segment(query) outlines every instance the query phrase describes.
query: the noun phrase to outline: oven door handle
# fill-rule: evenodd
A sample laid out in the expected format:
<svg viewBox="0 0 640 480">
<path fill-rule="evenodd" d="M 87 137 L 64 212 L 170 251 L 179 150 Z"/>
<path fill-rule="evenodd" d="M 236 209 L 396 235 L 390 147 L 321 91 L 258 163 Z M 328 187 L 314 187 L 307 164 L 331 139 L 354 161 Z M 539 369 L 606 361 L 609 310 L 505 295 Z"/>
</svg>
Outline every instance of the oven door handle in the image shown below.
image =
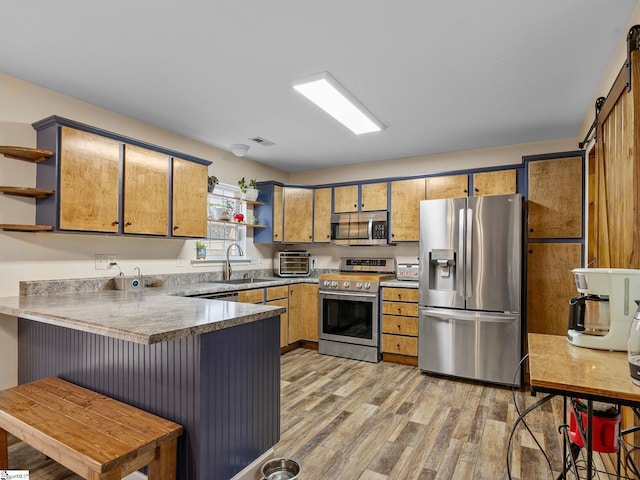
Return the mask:
<svg viewBox="0 0 640 480">
<path fill-rule="evenodd" d="M 322 295 L 335 297 L 339 296 L 346 297 L 373 298 L 375 298 L 379 295 L 376 293 L 369 293 L 361 292 L 363 293 L 354 292 L 330 291 L 319 290 L 319 294 Z"/>
</svg>

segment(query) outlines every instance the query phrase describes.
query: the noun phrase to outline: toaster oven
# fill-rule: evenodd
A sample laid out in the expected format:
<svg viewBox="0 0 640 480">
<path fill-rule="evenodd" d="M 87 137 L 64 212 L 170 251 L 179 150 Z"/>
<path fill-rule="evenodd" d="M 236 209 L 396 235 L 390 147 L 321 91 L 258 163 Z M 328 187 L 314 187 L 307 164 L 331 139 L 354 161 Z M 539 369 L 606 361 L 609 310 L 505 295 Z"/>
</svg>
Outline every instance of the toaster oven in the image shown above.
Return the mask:
<svg viewBox="0 0 640 480">
<path fill-rule="evenodd" d="M 294 277 L 311 276 L 311 260 L 309 252 L 303 251 L 292 251 L 290 250 L 277 252 L 274 261 L 274 274 L 279 277 Z"/>
</svg>

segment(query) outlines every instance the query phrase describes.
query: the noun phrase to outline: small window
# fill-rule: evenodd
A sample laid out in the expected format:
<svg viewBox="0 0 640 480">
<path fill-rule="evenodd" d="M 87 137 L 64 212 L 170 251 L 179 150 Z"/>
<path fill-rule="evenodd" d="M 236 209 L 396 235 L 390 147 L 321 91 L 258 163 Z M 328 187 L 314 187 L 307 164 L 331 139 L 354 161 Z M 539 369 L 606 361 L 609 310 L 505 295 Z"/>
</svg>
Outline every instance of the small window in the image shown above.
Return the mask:
<svg viewBox="0 0 640 480">
<path fill-rule="evenodd" d="M 240 191 L 238 187 L 220 183 L 215 187 L 215 193 L 208 194 L 208 229 L 207 238 L 203 240 L 207 249 L 206 260 L 225 260 L 228 248 L 236 242 L 241 248 L 244 255 L 239 255 L 239 250 L 233 247 L 229 252 L 229 258 L 237 260 L 246 259 L 246 226 L 234 220 L 234 215 L 240 212 L 246 219 L 246 203 L 239 198 Z"/>
</svg>

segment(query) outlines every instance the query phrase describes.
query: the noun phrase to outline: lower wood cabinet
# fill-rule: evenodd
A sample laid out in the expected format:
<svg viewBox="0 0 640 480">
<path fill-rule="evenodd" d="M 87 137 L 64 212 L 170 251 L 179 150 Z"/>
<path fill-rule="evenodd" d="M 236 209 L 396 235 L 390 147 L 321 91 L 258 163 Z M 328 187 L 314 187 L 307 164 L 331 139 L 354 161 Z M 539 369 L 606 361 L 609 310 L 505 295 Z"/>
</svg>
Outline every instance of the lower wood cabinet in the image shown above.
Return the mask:
<svg viewBox="0 0 640 480">
<path fill-rule="evenodd" d="M 284 307 L 288 311 L 280 315 L 280 344 L 281 348 L 288 346 L 289 313 L 288 290 L 288 286 L 279 286 L 277 287 L 272 287 L 266 288 L 265 295 L 265 304 L 268 305 Z"/>
<path fill-rule="evenodd" d="M 296 284 L 289 287 L 289 301 L 290 343 L 300 340 L 318 342 L 318 313 L 319 309 L 318 284 Z M 292 335 L 292 331 L 297 333 Z"/>
<path fill-rule="evenodd" d="M 418 345 L 418 289 L 408 288 L 384 287 L 382 291 L 382 351 L 384 360 L 417 365 Z"/>
<path fill-rule="evenodd" d="M 263 287 L 258 289 L 244 290 L 238 292 L 238 302 L 247 303 L 262 304 L 264 300 L 264 291 Z"/>
</svg>

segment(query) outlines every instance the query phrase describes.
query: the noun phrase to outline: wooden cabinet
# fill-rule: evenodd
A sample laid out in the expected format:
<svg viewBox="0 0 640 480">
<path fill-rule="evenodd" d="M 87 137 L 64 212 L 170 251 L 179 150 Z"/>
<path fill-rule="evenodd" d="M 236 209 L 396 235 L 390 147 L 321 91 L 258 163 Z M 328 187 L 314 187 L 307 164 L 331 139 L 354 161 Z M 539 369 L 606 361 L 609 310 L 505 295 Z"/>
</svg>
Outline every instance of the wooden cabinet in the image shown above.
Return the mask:
<svg viewBox="0 0 640 480">
<path fill-rule="evenodd" d="M 260 219 L 261 228 L 254 232 L 253 243 L 282 243 L 283 239 L 284 224 L 283 197 L 283 186 L 271 182 L 258 183 L 260 202 L 256 202 L 254 206 L 254 215 Z"/>
<path fill-rule="evenodd" d="M 314 284 L 296 284 L 289 287 L 289 319 L 290 325 L 289 338 L 289 342 L 302 340 L 318 342 L 318 310 L 319 308 L 318 285 Z"/>
<path fill-rule="evenodd" d="M 290 187 L 284 187 L 284 243 L 311 243 L 313 236 L 312 226 L 313 218 L 313 189 L 308 188 Z"/>
<path fill-rule="evenodd" d="M 166 235 L 168 231 L 169 216 L 168 212 L 169 186 L 169 157 L 164 154 L 133 145 L 124 145 L 124 216 L 123 233 Z"/>
<path fill-rule="evenodd" d="M 529 243 L 527 257 L 527 332 L 557 335 L 567 335 L 568 308 L 569 299 L 578 295 L 571 270 L 581 266 L 581 243 Z"/>
<path fill-rule="evenodd" d="M 417 365 L 418 345 L 418 290 L 409 288 L 383 287 L 382 292 L 382 351 L 384 360 Z"/>
<path fill-rule="evenodd" d="M 331 237 L 331 197 L 332 189 L 329 187 L 325 188 L 319 188 L 314 190 L 313 212 L 313 243 L 330 243 Z"/>
<path fill-rule="evenodd" d="M 120 217 L 119 207 L 120 142 L 103 136 L 63 126 L 60 133 L 59 186 L 58 198 L 59 204 L 59 229 L 66 230 L 118 233 Z"/>
<path fill-rule="evenodd" d="M 426 199 L 460 198 L 461 197 L 468 197 L 468 175 L 464 174 L 459 175 L 452 175 L 446 176 L 428 177 L 426 180 Z"/>
<path fill-rule="evenodd" d="M 500 195 L 513 194 L 517 193 L 517 178 L 515 169 L 473 173 L 473 195 L 477 196 Z"/>
<path fill-rule="evenodd" d="M 207 233 L 207 166 L 195 163 L 178 158 L 173 158 L 173 211 L 172 226 L 173 236 L 188 237 L 205 237 Z"/>
<path fill-rule="evenodd" d="M 238 292 L 238 302 L 247 303 L 262 304 L 264 300 L 264 288 L 258 288 L 260 289 L 242 290 Z"/>
<path fill-rule="evenodd" d="M 351 185 L 334 187 L 334 213 L 353 213 L 361 211 L 372 211 L 387 210 L 387 197 L 388 184 L 385 182 L 367 183 L 359 185 Z"/>
<path fill-rule="evenodd" d="M 347 186 L 338 186 L 333 188 L 334 194 L 334 213 L 343 213 L 358 212 L 359 208 L 359 185 L 349 185 Z"/>
<path fill-rule="evenodd" d="M 288 311 L 280 315 L 280 347 L 286 347 L 288 343 L 289 315 L 288 310 L 288 286 L 279 286 L 277 287 L 270 287 L 265 289 L 265 304 L 268 305 L 284 307 Z"/>
<path fill-rule="evenodd" d="M 391 182 L 391 207 L 390 224 L 391 238 L 392 242 L 407 241 L 419 241 L 419 202 L 425 199 L 425 178 L 418 179 L 400 180 Z"/>
<path fill-rule="evenodd" d="M 57 190 L 51 197 L 38 200 L 36 207 L 36 220 L 54 225 L 55 230 L 120 234 L 136 234 L 183 237 L 205 237 L 206 228 L 207 161 L 181 154 L 58 117 L 51 117 L 32 124 L 37 131 L 39 147 L 50 148 L 55 154 L 37 165 L 37 184 L 39 188 Z"/>
<path fill-rule="evenodd" d="M 528 238 L 582 238 L 582 157 L 575 157 L 531 161 L 527 163 L 528 175 Z"/>
<path fill-rule="evenodd" d="M 578 294 L 571 270 L 582 266 L 582 192 L 582 156 L 569 156 L 565 155 L 550 159 L 547 154 L 542 160 L 531 160 L 527 161 L 528 181 L 528 212 L 527 267 L 527 332 L 558 335 L 567 335 L 568 300 Z"/>
</svg>

